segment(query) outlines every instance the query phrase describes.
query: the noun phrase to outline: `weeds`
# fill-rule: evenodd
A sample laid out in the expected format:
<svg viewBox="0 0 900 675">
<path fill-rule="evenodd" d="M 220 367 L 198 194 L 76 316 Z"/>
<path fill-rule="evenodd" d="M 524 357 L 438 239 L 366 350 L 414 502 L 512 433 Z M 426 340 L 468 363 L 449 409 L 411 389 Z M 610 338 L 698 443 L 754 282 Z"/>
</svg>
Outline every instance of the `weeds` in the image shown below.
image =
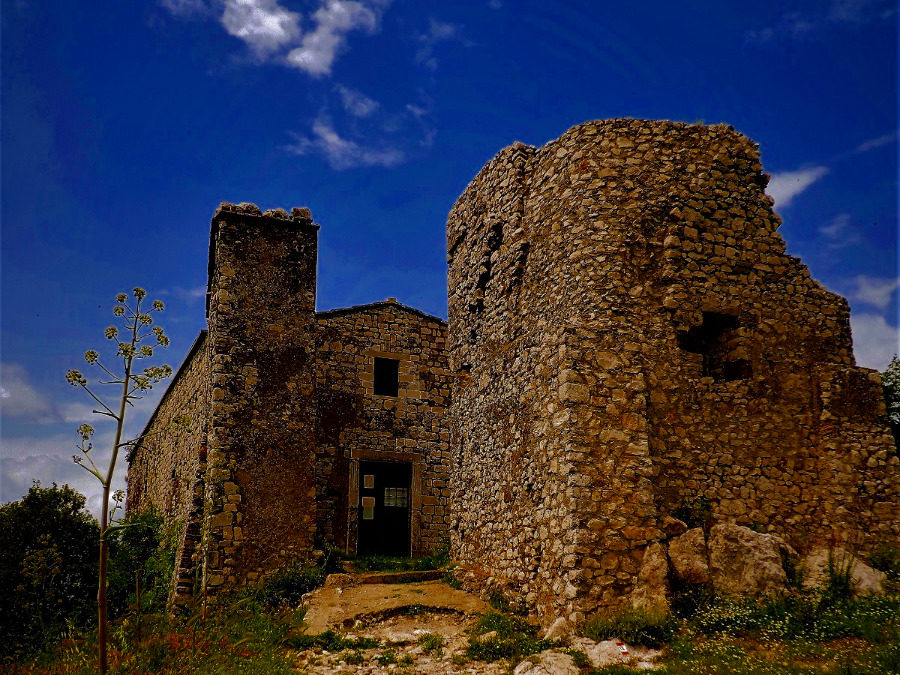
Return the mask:
<svg viewBox="0 0 900 675">
<path fill-rule="evenodd" d="M 628 610 L 611 616 L 596 616 L 586 622 L 582 629 L 584 635 L 596 641 L 618 638 L 630 644 L 657 648 L 673 639 L 678 626 L 677 620 L 670 614 L 655 614 L 637 610 Z"/>
<path fill-rule="evenodd" d="M 422 648 L 424 653 L 432 655 L 438 658 L 443 654 L 444 640 L 443 636 L 432 633 L 428 633 L 423 635 L 419 638 L 418 643 Z"/>
<path fill-rule="evenodd" d="M 521 619 L 491 611 L 480 618 L 470 638 L 466 653 L 470 659 L 484 661 L 493 661 L 504 658 L 509 659 L 519 659 L 555 646 L 555 641 L 537 638 L 537 628 Z M 486 638 L 487 634 L 493 634 Z"/>
</svg>

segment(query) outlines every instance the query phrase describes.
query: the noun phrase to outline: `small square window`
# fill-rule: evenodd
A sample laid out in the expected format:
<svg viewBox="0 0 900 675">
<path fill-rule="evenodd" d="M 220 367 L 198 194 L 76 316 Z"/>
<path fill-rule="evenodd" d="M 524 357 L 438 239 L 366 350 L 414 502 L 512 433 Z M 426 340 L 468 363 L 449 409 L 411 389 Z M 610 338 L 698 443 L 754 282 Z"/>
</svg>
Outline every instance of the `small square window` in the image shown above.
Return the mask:
<svg viewBox="0 0 900 675">
<path fill-rule="evenodd" d="M 364 474 L 364 489 L 374 489 L 374 474 Z"/>
<path fill-rule="evenodd" d="M 399 361 L 395 359 L 374 357 L 374 385 L 373 387 L 375 395 L 397 397 L 399 390 Z"/>
</svg>

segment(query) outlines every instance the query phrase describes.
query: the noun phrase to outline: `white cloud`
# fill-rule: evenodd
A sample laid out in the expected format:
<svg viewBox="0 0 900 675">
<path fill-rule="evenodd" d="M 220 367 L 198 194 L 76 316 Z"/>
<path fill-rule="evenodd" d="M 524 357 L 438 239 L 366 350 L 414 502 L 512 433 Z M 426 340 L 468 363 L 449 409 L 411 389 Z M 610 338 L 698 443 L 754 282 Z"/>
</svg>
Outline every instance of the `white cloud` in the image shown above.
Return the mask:
<svg viewBox="0 0 900 675">
<path fill-rule="evenodd" d="M 378 102 L 372 99 L 358 91 L 341 85 L 336 85 L 335 88 L 341 99 L 344 110 L 355 117 L 363 118 L 371 116 L 380 106 Z"/>
<path fill-rule="evenodd" d="M 780 40 L 804 40 L 813 39 L 836 27 L 856 27 L 890 18 L 896 14 L 896 9 L 890 0 L 832 0 L 828 4 L 821 2 L 816 10 L 808 12 L 791 11 L 784 13 L 774 25 L 747 31 L 744 36 L 748 42 L 759 43 L 769 43 Z"/>
<path fill-rule="evenodd" d="M 858 230 L 851 225 L 851 217 L 849 213 L 840 213 L 835 216 L 830 223 L 819 228 L 819 233 L 826 241 L 827 248 L 837 249 L 860 243 L 862 238 Z"/>
<path fill-rule="evenodd" d="M 315 29 L 304 36 L 300 46 L 290 51 L 285 58 L 288 64 L 303 70 L 315 77 L 330 75 L 332 66 L 338 52 L 343 46 L 346 39 L 346 34 L 352 30 L 363 30 L 372 34 L 377 28 L 378 16 L 374 10 L 360 2 L 345 0 L 329 0 L 311 15 L 316 24 Z"/>
<path fill-rule="evenodd" d="M 889 306 L 894 293 L 900 286 L 900 278 L 880 278 L 858 275 L 853 279 L 854 289 L 850 291 L 848 295 L 851 300 L 866 304 L 884 310 Z"/>
<path fill-rule="evenodd" d="M 860 144 L 855 150 L 855 152 L 860 153 L 868 151 L 897 141 L 898 136 L 898 132 L 896 131 L 868 140 Z"/>
<path fill-rule="evenodd" d="M 488 5 L 490 9 L 498 10 L 502 8 L 503 4 L 501 0 L 489 0 Z"/>
<path fill-rule="evenodd" d="M 185 19 L 202 16 L 207 14 L 211 8 L 205 0 L 160 0 L 160 5 L 170 12 L 174 16 L 178 18 Z"/>
<path fill-rule="evenodd" d="M 447 22 L 442 22 L 431 18 L 429 22 L 429 27 L 427 31 L 416 36 L 416 40 L 421 44 L 415 55 L 415 62 L 431 70 L 435 70 L 438 64 L 437 59 L 433 56 L 434 48 L 438 42 L 455 39 L 459 39 L 461 34 L 461 26 Z"/>
<path fill-rule="evenodd" d="M 882 371 L 886 368 L 893 355 L 900 352 L 900 332 L 896 326 L 890 326 L 882 315 L 867 313 L 857 315 L 851 314 L 851 326 L 854 343 L 854 351 L 858 365 Z"/>
<path fill-rule="evenodd" d="M 340 170 L 363 166 L 377 166 L 392 167 L 404 162 L 405 155 L 401 149 L 386 146 L 378 147 L 366 147 L 352 140 L 341 137 L 326 118 L 314 121 L 312 129 L 313 138 L 292 134 L 297 142 L 285 148 L 296 155 L 306 155 L 314 153 L 323 155 L 333 169 Z"/>
<path fill-rule="evenodd" d="M 794 198 L 828 173 L 828 168 L 823 166 L 813 166 L 808 168 L 792 171 L 772 174 L 765 192 L 774 199 L 776 208 L 787 207 Z"/>
<path fill-rule="evenodd" d="M 225 0 L 225 9 L 221 19 L 221 24 L 229 34 L 246 42 L 256 55 L 261 58 L 269 55 L 297 40 L 300 35 L 299 21 L 300 15 L 285 9 L 278 4 L 277 0 Z"/>
<path fill-rule="evenodd" d="M 5 417 L 18 417 L 41 423 L 60 421 L 62 418 L 49 399 L 39 392 L 33 385 L 24 367 L 20 364 L 8 363 L 1 363 L 0 368 L 0 413 Z"/>
</svg>

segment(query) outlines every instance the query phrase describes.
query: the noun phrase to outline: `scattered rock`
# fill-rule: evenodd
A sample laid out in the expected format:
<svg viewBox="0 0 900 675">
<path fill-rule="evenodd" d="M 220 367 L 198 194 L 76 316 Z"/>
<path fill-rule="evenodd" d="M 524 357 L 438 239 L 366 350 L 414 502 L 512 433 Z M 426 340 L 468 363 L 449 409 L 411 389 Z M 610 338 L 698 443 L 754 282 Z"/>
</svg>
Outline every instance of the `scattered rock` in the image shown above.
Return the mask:
<svg viewBox="0 0 900 675">
<path fill-rule="evenodd" d="M 692 584 L 707 584 L 710 579 L 705 537 L 702 528 L 695 528 L 669 541 L 668 548 L 669 556 L 676 578 L 685 583 Z"/>
<path fill-rule="evenodd" d="M 726 595 L 757 597 L 784 592 L 787 582 L 780 551 L 784 546 L 783 540 L 775 535 L 757 533 L 746 527 L 726 523 L 711 527 L 708 544 L 710 576 L 715 590 Z"/>
<path fill-rule="evenodd" d="M 567 654 L 552 650 L 548 650 L 529 657 L 514 668 L 513 675 L 578 675 L 580 671 L 579 667 L 575 665 L 573 657 Z"/>
<path fill-rule="evenodd" d="M 883 592 L 883 584 L 886 578 L 884 573 L 874 569 L 842 548 L 829 549 L 825 548 L 820 548 L 813 551 L 803 559 L 801 567 L 802 571 L 802 583 L 805 588 L 822 588 L 828 585 L 829 577 L 828 573 L 829 559 L 833 560 L 833 565 L 838 569 L 845 569 L 849 565 L 854 594 L 874 594 Z"/>
<path fill-rule="evenodd" d="M 572 626 L 566 617 L 560 617 L 556 619 L 544 633 L 543 637 L 546 639 L 559 640 L 567 640 L 570 636 L 572 632 Z"/>
<path fill-rule="evenodd" d="M 336 587 L 345 588 L 357 585 L 355 578 L 351 574 L 335 573 L 327 576 L 324 586 L 327 587 Z"/>
<path fill-rule="evenodd" d="M 646 547 L 636 586 L 631 596 L 631 602 L 633 607 L 653 613 L 664 613 L 669 610 L 668 593 L 669 588 L 668 579 L 668 563 L 664 546 L 660 542 L 655 542 Z"/>
<path fill-rule="evenodd" d="M 622 653 L 618 640 L 606 640 L 598 642 L 583 637 L 572 640 L 572 647 L 584 652 L 593 668 L 602 668 L 610 665 L 621 664 L 627 664 L 635 668 L 644 669 L 653 668 L 655 659 L 661 654 L 660 650 L 625 645 L 628 653 Z"/>
</svg>

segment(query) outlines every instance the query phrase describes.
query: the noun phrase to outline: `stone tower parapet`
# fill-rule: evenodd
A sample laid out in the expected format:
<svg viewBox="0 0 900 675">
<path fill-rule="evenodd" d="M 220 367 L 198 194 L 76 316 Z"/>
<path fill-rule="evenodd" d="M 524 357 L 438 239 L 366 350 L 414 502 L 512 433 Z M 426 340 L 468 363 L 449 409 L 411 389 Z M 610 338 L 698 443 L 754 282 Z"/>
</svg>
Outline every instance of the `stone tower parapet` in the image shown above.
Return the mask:
<svg viewBox="0 0 900 675">
<path fill-rule="evenodd" d="M 755 143 L 728 127 L 621 119 L 581 124 L 540 149 L 517 144 L 503 150 L 481 170 L 451 210 L 448 221 L 449 363 L 455 376 L 451 410 L 453 554 L 471 576 L 517 596 L 544 618 L 563 614 L 576 621 L 595 610 L 626 605 L 636 588 L 645 552 L 662 537 L 662 517 L 708 508 L 709 517 L 781 534 L 800 550 L 819 542 L 851 540 L 861 550 L 900 540 L 900 480 L 876 372 L 854 367 L 847 301 L 818 285 L 799 260 L 786 254 Z"/>
</svg>

